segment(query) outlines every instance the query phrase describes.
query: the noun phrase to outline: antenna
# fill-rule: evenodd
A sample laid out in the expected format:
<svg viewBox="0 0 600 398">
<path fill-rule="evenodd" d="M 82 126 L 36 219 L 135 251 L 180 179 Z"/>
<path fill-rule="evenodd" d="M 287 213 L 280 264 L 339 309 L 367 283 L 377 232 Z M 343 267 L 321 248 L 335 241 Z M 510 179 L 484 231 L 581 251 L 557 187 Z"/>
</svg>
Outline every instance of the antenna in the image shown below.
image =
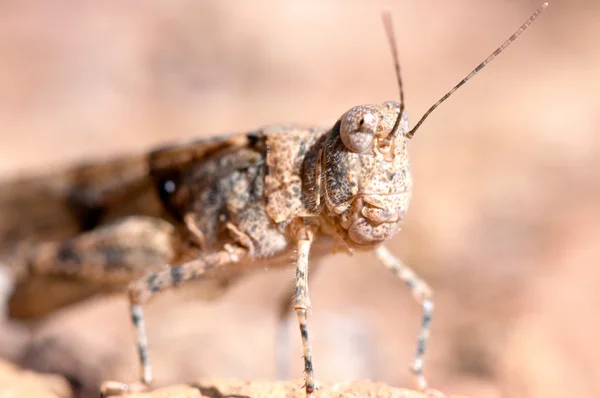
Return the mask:
<svg viewBox="0 0 600 398">
<path fill-rule="evenodd" d="M 382 15 L 383 22 L 386 32 L 394 61 L 395 70 L 399 88 L 400 100 L 400 107 L 398 116 L 391 131 L 389 135 L 390 138 L 393 138 L 396 134 L 398 130 L 405 107 L 403 85 L 400 70 L 400 66 L 398 53 L 397 46 L 393 29 L 393 25 L 391 16 L 389 12 L 384 12 Z"/>
<path fill-rule="evenodd" d="M 501 53 L 513 42 L 517 39 L 519 35 L 524 32 L 544 10 L 549 5 L 546 1 L 531 15 L 524 24 L 520 26 L 518 30 L 514 32 L 512 36 L 507 40 L 472 71 L 439 100 L 428 109 L 415 126 L 415 127 L 406 134 L 407 138 L 412 138 L 417 130 L 425 120 L 433 111 L 435 109 L 455 92 L 459 88 L 463 85 Z M 401 103 L 400 108 L 402 112 L 404 106 L 402 85 L 399 73 L 399 66 L 396 53 L 395 43 L 392 36 L 388 34 L 395 59 L 396 69 L 400 86 Z M 401 114 L 398 118 L 394 127 L 396 130 Z M 386 24 L 386 31 L 387 29 L 389 33 L 389 29 Z M 386 23 L 384 15 L 384 24 Z M 388 25 L 392 25 L 390 21 Z"/>
</svg>

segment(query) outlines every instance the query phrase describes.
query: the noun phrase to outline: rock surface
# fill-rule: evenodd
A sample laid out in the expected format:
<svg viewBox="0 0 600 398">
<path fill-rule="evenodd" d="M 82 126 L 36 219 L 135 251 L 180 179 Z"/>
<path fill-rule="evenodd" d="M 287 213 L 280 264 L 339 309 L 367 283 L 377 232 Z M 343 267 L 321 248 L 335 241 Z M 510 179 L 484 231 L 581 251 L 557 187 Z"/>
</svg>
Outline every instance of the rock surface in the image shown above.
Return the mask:
<svg viewBox="0 0 600 398">
<path fill-rule="evenodd" d="M 72 398 L 71 385 L 62 377 L 57 375 L 41 374 L 26 370 L 21 369 L 16 366 L 9 363 L 0 361 L 0 398 L 16 398 L 20 397 L 37 398 Z"/>
<path fill-rule="evenodd" d="M 227 397 L 246 398 L 305 398 L 301 380 L 285 381 L 245 381 L 234 379 L 204 379 L 197 383 L 174 385 L 147 392 L 133 393 L 122 396 L 128 398 L 223 398 Z M 0 398 L 26 397 L 33 398 L 70 398 L 74 397 L 71 387 L 67 380 L 58 375 L 44 374 L 22 369 L 8 362 L 0 362 Z M 330 383 L 321 385 L 318 392 L 319 398 L 349 398 L 353 397 L 370 398 L 426 398 L 431 396 L 410 390 L 391 387 L 383 383 L 368 381 L 361 381 L 349 383 Z M 457 395 L 447 398 L 459 398 Z"/>
<path fill-rule="evenodd" d="M 283 382 L 257 381 L 249 382 L 227 379 L 211 379 L 202 381 L 195 385 L 180 385 L 163 388 L 151 392 L 126 395 L 130 398 L 223 398 L 227 397 L 244 398 L 306 398 L 300 380 Z M 349 383 L 323 384 L 319 389 L 318 398 L 426 398 L 431 396 L 411 390 L 390 387 L 386 384 L 366 381 Z M 452 397 L 459 398 L 457 395 Z"/>
</svg>

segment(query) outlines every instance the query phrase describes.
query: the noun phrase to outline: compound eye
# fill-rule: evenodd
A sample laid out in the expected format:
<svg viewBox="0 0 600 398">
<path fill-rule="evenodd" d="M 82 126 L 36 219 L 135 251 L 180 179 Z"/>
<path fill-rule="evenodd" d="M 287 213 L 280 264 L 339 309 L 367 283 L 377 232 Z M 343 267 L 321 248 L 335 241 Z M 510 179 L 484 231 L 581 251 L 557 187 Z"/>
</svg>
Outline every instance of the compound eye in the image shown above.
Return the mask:
<svg viewBox="0 0 600 398">
<path fill-rule="evenodd" d="M 367 111 L 358 107 L 350 110 L 342 117 L 340 127 L 340 133 L 341 139 L 345 146 L 352 152 L 361 153 L 369 149 L 377 132 L 379 119 L 377 115 L 371 111 Z"/>
</svg>

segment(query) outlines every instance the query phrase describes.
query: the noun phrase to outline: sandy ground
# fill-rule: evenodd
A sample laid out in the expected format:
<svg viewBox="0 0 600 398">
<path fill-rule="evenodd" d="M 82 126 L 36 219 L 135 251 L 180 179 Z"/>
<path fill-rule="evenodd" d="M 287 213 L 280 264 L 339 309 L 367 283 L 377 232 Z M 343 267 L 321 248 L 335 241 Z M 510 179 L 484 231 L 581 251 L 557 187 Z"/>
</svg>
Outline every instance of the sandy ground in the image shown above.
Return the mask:
<svg viewBox="0 0 600 398">
<path fill-rule="evenodd" d="M 382 9 L 392 10 L 399 44 L 408 109 L 413 121 L 514 31 L 537 6 L 538 2 L 514 0 L 284 2 L 184 1 L 80 2 L 55 0 L 35 3 L 11 1 L 0 4 L 0 177 L 142 150 L 162 142 L 248 130 L 270 123 L 289 122 L 330 125 L 350 106 L 397 99 L 393 67 L 379 15 Z M 446 392 L 484 398 L 509 397 L 596 397 L 600 395 L 600 312 L 593 310 L 600 297 L 599 241 L 600 237 L 600 49 L 600 3 L 596 0 L 556 0 L 524 36 L 433 114 L 417 134 L 410 150 L 416 190 L 403 230 L 388 246 L 429 281 L 436 292 L 436 310 L 426 368 L 432 386 Z M 214 377 L 274 379 L 278 376 L 274 360 L 278 300 L 293 277 L 293 264 L 287 270 L 259 272 L 233 288 L 222 300 L 208 303 L 194 300 L 194 289 L 166 293 L 147 306 L 151 354 L 158 386 Z M 404 287 L 368 255 L 334 256 L 311 279 L 315 368 L 319 381 L 335 381 L 371 379 L 402 387 L 413 387 L 409 368 L 420 310 Z M 0 352 L 24 367 L 65 374 L 78 394 L 92 397 L 102 379 L 135 380 L 139 369 L 124 296 L 92 299 L 40 321 L 29 338 L 17 325 L 2 330 Z M 301 378 L 300 346 L 294 323 L 290 320 L 290 379 Z"/>
</svg>

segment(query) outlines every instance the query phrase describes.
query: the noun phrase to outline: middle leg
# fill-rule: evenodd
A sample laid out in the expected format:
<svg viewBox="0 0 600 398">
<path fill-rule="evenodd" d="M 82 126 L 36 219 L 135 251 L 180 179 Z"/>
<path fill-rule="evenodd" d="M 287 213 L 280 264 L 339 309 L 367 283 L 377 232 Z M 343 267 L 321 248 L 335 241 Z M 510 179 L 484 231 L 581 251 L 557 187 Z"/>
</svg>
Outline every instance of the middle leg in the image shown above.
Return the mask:
<svg viewBox="0 0 600 398">
<path fill-rule="evenodd" d="M 146 390 L 152 381 L 152 372 L 148 352 L 148 343 L 145 322 L 142 309 L 142 304 L 148 301 L 155 294 L 168 288 L 177 286 L 187 281 L 198 278 L 211 269 L 238 262 L 247 255 L 248 250 L 237 245 L 226 244 L 223 250 L 203 256 L 197 259 L 175 267 L 170 267 L 162 271 L 148 275 L 131 284 L 129 288 L 129 294 L 131 317 L 135 330 L 138 350 L 138 354 L 141 371 L 140 381 L 133 384 L 128 384 L 110 381 L 103 384 L 101 390 L 102 396 L 117 395 L 128 392 Z"/>
</svg>

